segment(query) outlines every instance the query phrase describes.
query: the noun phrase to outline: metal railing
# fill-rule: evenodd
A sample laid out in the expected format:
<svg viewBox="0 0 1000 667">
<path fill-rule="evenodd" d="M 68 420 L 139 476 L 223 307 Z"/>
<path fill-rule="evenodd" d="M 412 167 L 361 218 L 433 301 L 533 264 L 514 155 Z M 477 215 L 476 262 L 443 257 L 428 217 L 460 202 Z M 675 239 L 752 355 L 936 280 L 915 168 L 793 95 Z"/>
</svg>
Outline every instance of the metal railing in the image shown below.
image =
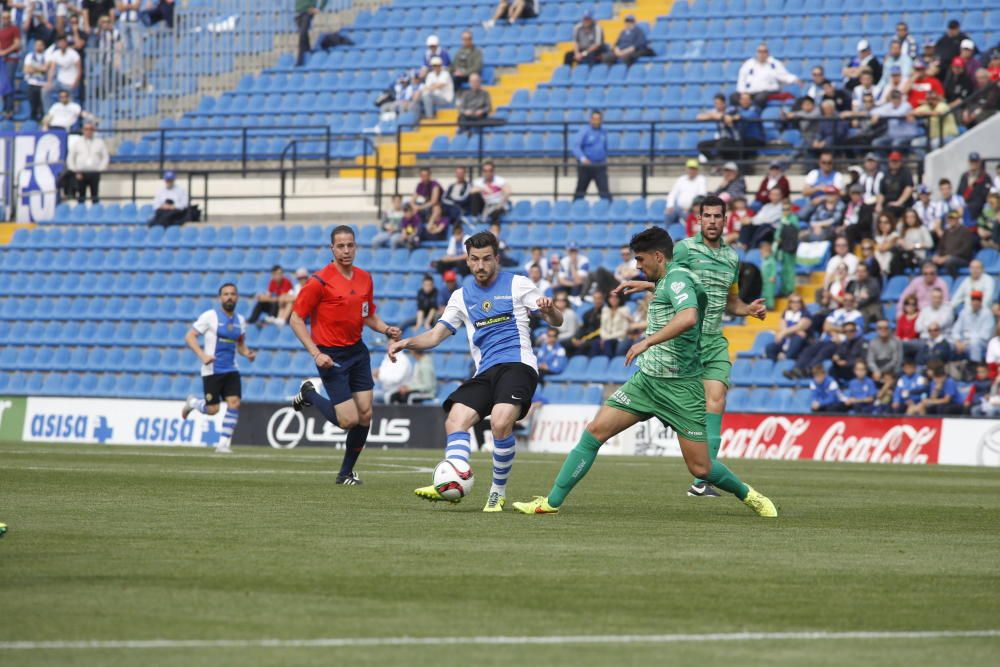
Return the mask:
<svg viewBox="0 0 1000 667">
<path fill-rule="evenodd" d="M 258 71 L 261 65 L 248 56 L 272 51 L 276 35 L 291 33 L 294 29 L 294 0 L 279 0 L 261 3 L 254 0 L 190 0 L 185 3 L 177 2 L 172 28 L 161 22 L 147 28 L 140 22 L 118 22 L 115 28 L 118 38 L 97 32 L 90 36 L 85 59 L 85 79 L 88 95 L 85 107 L 107 125 L 114 126 L 120 121 L 131 120 L 160 113 L 162 101 L 174 101 L 179 98 L 231 89 L 234 82 L 209 78 L 222 74 L 239 75 Z"/>
</svg>

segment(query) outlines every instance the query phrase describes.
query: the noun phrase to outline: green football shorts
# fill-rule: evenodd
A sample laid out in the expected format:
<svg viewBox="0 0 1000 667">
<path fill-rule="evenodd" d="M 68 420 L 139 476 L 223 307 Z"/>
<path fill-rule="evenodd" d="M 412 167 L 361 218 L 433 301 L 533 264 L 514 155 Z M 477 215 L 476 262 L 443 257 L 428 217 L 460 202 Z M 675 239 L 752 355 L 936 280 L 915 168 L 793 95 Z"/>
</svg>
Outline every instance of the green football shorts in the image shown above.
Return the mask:
<svg viewBox="0 0 1000 667">
<path fill-rule="evenodd" d="M 730 387 L 730 377 L 732 366 L 730 359 L 727 339 L 723 336 L 702 339 L 702 361 L 703 367 L 702 380 L 716 380 Z"/>
<path fill-rule="evenodd" d="M 606 400 L 607 406 L 647 418 L 655 416 L 665 425 L 674 429 L 681 437 L 696 442 L 706 442 L 705 394 L 701 378 L 655 378 L 638 371 Z"/>
</svg>

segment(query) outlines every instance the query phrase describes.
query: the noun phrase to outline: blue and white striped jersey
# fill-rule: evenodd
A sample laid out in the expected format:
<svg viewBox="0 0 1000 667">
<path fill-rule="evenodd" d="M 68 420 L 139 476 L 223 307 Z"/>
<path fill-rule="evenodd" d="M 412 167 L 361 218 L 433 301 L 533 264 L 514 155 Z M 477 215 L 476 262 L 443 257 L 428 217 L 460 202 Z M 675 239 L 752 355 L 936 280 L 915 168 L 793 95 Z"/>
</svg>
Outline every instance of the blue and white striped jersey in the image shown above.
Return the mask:
<svg viewBox="0 0 1000 667">
<path fill-rule="evenodd" d="M 192 325 L 195 331 L 204 336 L 204 343 L 203 348 L 206 354 L 215 356 L 214 363 L 202 365 L 201 374 L 205 376 L 238 371 L 236 360 L 236 348 L 245 335 L 246 331 L 246 321 L 243 316 L 235 313 L 231 316 L 218 309 L 212 309 L 204 312 Z"/>
</svg>

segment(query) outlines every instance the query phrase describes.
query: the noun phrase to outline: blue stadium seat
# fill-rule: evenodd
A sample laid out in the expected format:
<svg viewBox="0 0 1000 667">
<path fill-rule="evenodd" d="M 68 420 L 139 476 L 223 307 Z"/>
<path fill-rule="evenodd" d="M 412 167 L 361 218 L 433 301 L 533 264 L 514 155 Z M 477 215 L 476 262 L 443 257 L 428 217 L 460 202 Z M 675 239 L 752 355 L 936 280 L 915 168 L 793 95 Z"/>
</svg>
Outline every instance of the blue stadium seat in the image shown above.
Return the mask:
<svg viewBox="0 0 1000 667">
<path fill-rule="evenodd" d="M 774 332 L 770 331 L 763 331 L 758 333 L 750 350 L 746 351 L 740 351 L 737 355 L 738 358 L 752 358 L 763 357 L 765 353 L 767 345 L 774 342 Z"/>
</svg>

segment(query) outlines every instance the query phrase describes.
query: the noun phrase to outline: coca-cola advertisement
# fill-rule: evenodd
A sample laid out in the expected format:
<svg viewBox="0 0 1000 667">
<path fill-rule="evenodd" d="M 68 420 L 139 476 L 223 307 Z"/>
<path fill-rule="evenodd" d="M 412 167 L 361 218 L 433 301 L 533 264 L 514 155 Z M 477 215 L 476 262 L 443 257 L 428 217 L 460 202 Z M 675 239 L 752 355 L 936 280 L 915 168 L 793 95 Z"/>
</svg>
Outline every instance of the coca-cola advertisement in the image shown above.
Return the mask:
<svg viewBox="0 0 1000 667">
<path fill-rule="evenodd" d="M 735 413 L 724 415 L 720 457 L 757 459 L 808 460 L 839 462 L 929 464 L 938 462 L 943 420 L 936 418 L 919 418 L 895 419 L 813 415 L 776 415 Z"/>
</svg>

